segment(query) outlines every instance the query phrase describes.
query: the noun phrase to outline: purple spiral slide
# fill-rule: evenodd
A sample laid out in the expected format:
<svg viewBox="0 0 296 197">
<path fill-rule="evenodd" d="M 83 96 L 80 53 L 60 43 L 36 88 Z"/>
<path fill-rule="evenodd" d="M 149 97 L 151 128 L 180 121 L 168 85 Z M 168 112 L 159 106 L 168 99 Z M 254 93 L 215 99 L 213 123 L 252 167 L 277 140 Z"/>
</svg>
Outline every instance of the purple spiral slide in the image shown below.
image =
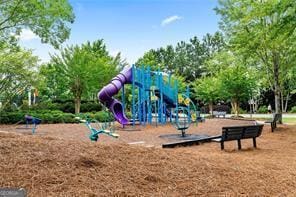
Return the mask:
<svg viewBox="0 0 296 197">
<path fill-rule="evenodd" d="M 113 78 L 109 84 L 105 86 L 99 91 L 98 96 L 99 101 L 105 105 L 113 114 L 115 118 L 120 124 L 125 125 L 129 124 L 129 121 L 124 112 L 123 109 L 122 103 L 113 97 L 113 96 L 117 94 L 124 84 L 127 84 L 132 82 L 132 67 L 128 67 L 123 70 L 116 76 Z"/>
</svg>

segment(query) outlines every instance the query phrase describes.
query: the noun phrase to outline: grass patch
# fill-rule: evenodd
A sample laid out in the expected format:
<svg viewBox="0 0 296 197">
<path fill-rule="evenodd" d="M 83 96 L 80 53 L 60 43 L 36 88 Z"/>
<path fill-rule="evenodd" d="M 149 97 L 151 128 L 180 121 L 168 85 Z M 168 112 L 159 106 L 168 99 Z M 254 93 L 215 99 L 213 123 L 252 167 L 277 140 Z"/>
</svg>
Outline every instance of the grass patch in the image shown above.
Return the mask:
<svg viewBox="0 0 296 197">
<path fill-rule="evenodd" d="M 294 124 L 296 124 L 296 118 L 288 117 L 289 118 L 285 118 L 287 117 L 283 118 L 283 123 Z M 269 118 L 257 118 L 254 120 L 261 121 L 266 121 L 271 119 Z"/>
</svg>

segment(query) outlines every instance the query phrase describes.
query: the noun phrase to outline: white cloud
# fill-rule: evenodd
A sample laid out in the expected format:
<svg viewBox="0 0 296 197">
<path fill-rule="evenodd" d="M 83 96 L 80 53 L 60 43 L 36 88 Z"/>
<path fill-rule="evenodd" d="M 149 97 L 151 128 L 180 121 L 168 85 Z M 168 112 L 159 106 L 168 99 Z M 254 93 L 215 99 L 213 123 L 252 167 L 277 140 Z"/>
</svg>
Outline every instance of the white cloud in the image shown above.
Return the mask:
<svg viewBox="0 0 296 197">
<path fill-rule="evenodd" d="M 28 29 L 22 29 L 22 31 L 20 35 L 17 37 L 22 41 L 27 41 L 31 40 L 36 39 L 39 37 L 30 30 Z"/>
<path fill-rule="evenodd" d="M 184 18 L 182 17 L 177 15 L 173 15 L 173 16 L 168 17 L 163 20 L 162 19 L 161 26 L 165 26 L 170 24 L 178 20 L 180 20 Z"/>
</svg>

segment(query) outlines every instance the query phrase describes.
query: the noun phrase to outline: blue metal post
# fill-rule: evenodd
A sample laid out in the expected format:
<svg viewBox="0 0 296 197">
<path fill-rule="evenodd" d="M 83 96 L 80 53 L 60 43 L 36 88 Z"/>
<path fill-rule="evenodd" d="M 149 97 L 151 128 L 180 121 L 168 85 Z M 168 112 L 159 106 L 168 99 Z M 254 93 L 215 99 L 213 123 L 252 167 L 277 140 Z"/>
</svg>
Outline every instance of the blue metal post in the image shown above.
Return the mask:
<svg viewBox="0 0 296 197">
<path fill-rule="evenodd" d="M 142 106 L 143 122 L 144 126 L 146 123 L 146 92 L 145 88 L 146 90 L 145 75 L 145 69 L 143 65 L 142 64 L 141 75 L 142 91 Z"/>
<path fill-rule="evenodd" d="M 125 110 L 125 87 L 123 83 L 122 88 L 122 106 L 124 112 Z"/>
<path fill-rule="evenodd" d="M 190 102 L 187 107 L 188 112 L 187 116 L 188 114 L 188 122 L 190 122 L 191 118 L 190 106 Z M 190 98 L 190 94 L 189 85 L 187 85 L 186 91 L 186 95 L 189 100 Z"/>
<path fill-rule="evenodd" d="M 174 83 L 175 83 L 175 97 L 176 101 L 175 99 L 176 103 L 176 108 L 177 110 L 175 110 L 175 114 L 176 112 L 175 117 L 175 122 L 177 122 L 178 124 L 178 83 L 176 79 Z"/>
<path fill-rule="evenodd" d="M 138 89 L 138 116 L 140 124 L 142 124 L 142 120 L 141 105 L 142 100 L 141 97 L 141 88 L 140 86 Z M 141 87 L 141 84 L 142 86 L 141 81 L 141 74 L 140 76 L 141 72 L 140 74 L 141 71 L 139 67 L 137 70 L 137 80 Z"/>
<path fill-rule="evenodd" d="M 132 114 L 133 122 L 133 126 L 135 126 L 135 73 L 136 73 L 135 71 L 135 67 L 136 66 L 132 65 Z"/>
<path fill-rule="evenodd" d="M 147 71 L 147 89 L 149 90 L 148 93 L 147 98 L 148 96 L 147 100 L 148 110 L 148 123 L 150 123 L 151 125 L 152 121 L 152 107 L 151 103 L 152 105 L 151 98 L 152 94 L 151 85 L 151 75 L 150 66 L 148 66 Z"/>
<path fill-rule="evenodd" d="M 164 123 L 163 116 L 163 104 L 164 106 L 163 99 L 163 77 L 161 72 L 160 75 L 160 98 L 161 96 L 160 100 L 160 104 L 161 102 L 160 106 L 161 120 L 162 125 Z"/>
</svg>

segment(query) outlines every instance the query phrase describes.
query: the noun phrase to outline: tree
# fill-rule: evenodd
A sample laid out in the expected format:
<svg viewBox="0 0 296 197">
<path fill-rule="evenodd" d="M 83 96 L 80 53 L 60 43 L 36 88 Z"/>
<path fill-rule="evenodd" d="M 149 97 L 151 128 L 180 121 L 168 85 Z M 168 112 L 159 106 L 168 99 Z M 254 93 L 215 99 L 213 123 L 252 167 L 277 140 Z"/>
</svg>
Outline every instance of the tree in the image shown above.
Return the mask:
<svg viewBox="0 0 296 197">
<path fill-rule="evenodd" d="M 66 78 L 58 72 L 55 64 L 51 62 L 41 65 L 39 69 L 39 74 L 38 89 L 41 100 L 45 101 L 48 100 L 53 100 L 53 99 L 57 100 L 61 100 L 70 99 L 71 97 L 71 93 L 67 84 L 67 78 Z"/>
<path fill-rule="evenodd" d="M 221 86 L 220 92 L 222 92 L 221 98 L 230 100 L 232 107 L 233 110 L 236 116 L 240 115 L 239 114 L 239 106 L 242 101 L 246 101 L 252 97 L 254 90 L 256 90 L 256 85 L 255 80 L 252 76 L 251 72 L 248 70 L 246 66 L 238 64 L 238 65 L 228 67 L 223 71 L 219 73 L 219 79 L 221 82 Z"/>
<path fill-rule="evenodd" d="M 148 65 L 152 66 L 152 69 L 155 70 L 159 68 L 165 72 L 166 72 L 180 76 L 183 76 L 187 82 L 193 81 L 197 78 L 201 77 L 206 71 L 205 62 L 214 54 L 224 48 L 225 44 L 222 33 L 217 32 L 213 35 L 208 34 L 200 41 L 197 37 L 193 37 L 189 42 L 182 41 L 177 43 L 178 44 L 174 47 L 170 45 L 155 50 L 153 49 L 145 53 L 143 57 L 139 58 L 136 64 L 139 65 Z"/>
<path fill-rule="evenodd" d="M 3 108 L 7 104 L 9 104 L 13 98 L 17 95 L 23 94 L 26 90 L 28 88 L 36 83 L 37 79 L 35 71 L 36 70 L 38 58 L 35 56 L 33 56 L 31 51 L 22 49 L 18 47 L 6 46 L 0 47 L 0 96 L 4 102 Z"/>
<path fill-rule="evenodd" d="M 196 96 L 196 99 L 200 99 L 201 100 L 209 105 L 209 110 L 212 116 L 213 116 L 213 106 L 214 102 L 218 100 L 221 96 L 221 82 L 219 78 L 215 76 L 211 76 L 213 77 L 204 77 L 196 80 L 193 84 L 194 91 Z"/>
<path fill-rule="evenodd" d="M 80 105 L 82 96 L 89 97 L 91 93 L 91 95 L 96 95 L 99 90 L 116 74 L 120 58 L 118 56 L 115 58 L 111 57 L 108 52 L 105 45 L 101 39 L 92 43 L 88 42 L 80 46 L 76 45 L 74 46 L 70 46 L 66 48 L 61 50 L 61 55 L 51 55 L 51 63 L 47 66 L 52 66 L 56 75 L 56 83 L 64 87 L 68 87 L 74 99 L 75 105 L 75 113 L 80 113 Z"/>
<path fill-rule="evenodd" d="M 283 52 L 294 55 L 291 50 L 295 49 L 295 26 L 292 25 L 295 24 L 295 16 L 296 5 L 294 1 L 290 0 L 276 1 L 256 1 L 248 0 L 244 1 L 234 0 L 219 0 L 219 5 L 216 9 L 217 13 L 221 15 L 222 20 L 220 25 L 228 37 L 231 48 L 238 51 L 246 57 L 254 58 L 258 60 L 258 67 L 264 70 L 265 76 L 270 82 L 270 87 L 274 92 L 276 113 L 281 113 L 280 102 L 281 78 L 280 73 L 287 69 L 286 65 L 292 65 L 290 61 L 288 64 L 284 63 L 287 59 Z"/>
<path fill-rule="evenodd" d="M 0 38 L 3 40 L 7 40 L 11 35 L 15 36 L 20 34 L 23 29 L 29 29 L 33 32 L 40 37 L 42 42 L 49 43 L 53 45 L 56 48 L 68 38 L 70 33 L 70 28 L 67 26 L 74 21 L 74 15 L 71 7 L 67 0 L 52 1 L 46 0 L 10 0 L 6 1 L 0 1 Z"/>
</svg>

